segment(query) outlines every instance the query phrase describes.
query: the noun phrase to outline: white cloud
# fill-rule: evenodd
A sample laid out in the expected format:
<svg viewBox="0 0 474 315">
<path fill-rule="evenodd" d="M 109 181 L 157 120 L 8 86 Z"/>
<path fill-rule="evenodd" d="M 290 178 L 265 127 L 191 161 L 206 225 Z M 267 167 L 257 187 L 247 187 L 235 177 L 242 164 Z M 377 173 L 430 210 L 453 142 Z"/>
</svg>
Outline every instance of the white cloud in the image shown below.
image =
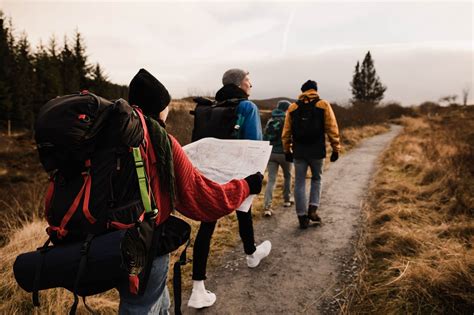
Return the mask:
<svg viewBox="0 0 474 315">
<path fill-rule="evenodd" d="M 11 16 L 18 32 L 24 29 L 35 46 L 41 37 L 45 43 L 53 33 L 62 40 L 63 34 L 72 35 L 77 27 L 86 40 L 90 61 L 100 63 L 114 82 L 127 83 L 140 67 L 145 67 L 157 75 L 170 89 L 174 97 L 184 96 L 191 90 L 212 91 L 219 87 L 221 74 L 229 67 L 242 67 L 250 70 L 255 84 L 255 96 L 260 98 L 281 95 L 294 96 L 303 80 L 312 77 L 319 81 L 329 99 L 342 100 L 350 96 L 348 86 L 356 60 L 360 60 L 369 48 L 373 53 L 377 69 L 382 79 L 389 87 L 387 97 L 410 102 L 437 98 L 441 94 L 455 93 L 467 84 L 472 84 L 473 64 L 472 29 L 472 3 L 448 2 L 368 2 L 350 1 L 340 2 L 308 1 L 295 3 L 262 1 L 226 2 L 114 2 L 81 1 L 42 2 L 4 1 L 1 9 Z"/>
</svg>

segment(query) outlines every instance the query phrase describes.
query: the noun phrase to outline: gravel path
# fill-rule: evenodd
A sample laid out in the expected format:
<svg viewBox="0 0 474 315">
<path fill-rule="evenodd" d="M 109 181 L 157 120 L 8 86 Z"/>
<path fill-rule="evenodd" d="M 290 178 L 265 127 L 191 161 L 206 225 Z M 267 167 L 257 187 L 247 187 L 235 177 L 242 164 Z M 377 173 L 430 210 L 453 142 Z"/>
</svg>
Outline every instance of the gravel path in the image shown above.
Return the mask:
<svg viewBox="0 0 474 315">
<path fill-rule="evenodd" d="M 344 155 L 323 174 L 323 191 L 319 213 L 323 221 L 321 226 L 312 226 L 305 230 L 298 229 L 298 224 L 294 208 L 279 208 L 273 217 L 261 220 L 254 226 L 258 243 L 268 238 L 272 243 L 272 252 L 256 269 L 248 269 L 240 241 L 236 248 L 220 258 L 219 267 L 209 271 L 206 287 L 217 295 L 217 301 L 213 307 L 201 310 L 189 309 L 186 305 L 190 292 L 183 292 L 183 314 L 326 314 L 335 312 L 335 303 L 327 299 L 337 293 L 341 278 L 347 276 L 351 269 L 356 270 L 352 258 L 358 226 L 360 222 L 360 206 L 365 197 L 370 180 L 374 172 L 378 156 L 403 128 L 394 124 L 389 132 L 364 140 L 360 145 Z"/>
</svg>

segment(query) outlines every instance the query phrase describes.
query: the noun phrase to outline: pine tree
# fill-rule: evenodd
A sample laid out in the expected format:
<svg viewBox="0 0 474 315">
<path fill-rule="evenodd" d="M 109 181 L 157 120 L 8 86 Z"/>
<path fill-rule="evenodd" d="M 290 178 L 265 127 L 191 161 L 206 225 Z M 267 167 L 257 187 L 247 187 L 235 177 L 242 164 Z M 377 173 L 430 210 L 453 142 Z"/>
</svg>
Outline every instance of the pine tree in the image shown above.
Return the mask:
<svg viewBox="0 0 474 315">
<path fill-rule="evenodd" d="M 107 97 L 108 92 L 110 83 L 108 81 L 107 77 L 98 63 L 97 63 L 94 69 L 90 86 L 90 88 L 94 93 Z"/>
<path fill-rule="evenodd" d="M 379 77 L 377 76 L 375 68 L 371 55 L 369 50 L 364 59 L 361 68 L 358 61 L 356 65 L 352 82 L 350 84 L 352 88 L 353 99 L 352 100 L 354 104 L 364 104 L 371 107 L 375 106 L 383 99 L 386 88 L 381 82 Z"/>
<path fill-rule="evenodd" d="M 91 67 L 87 64 L 87 57 L 85 51 L 85 47 L 82 36 L 77 29 L 74 38 L 73 56 L 74 58 L 75 69 L 78 76 L 78 83 L 80 89 L 85 89 L 88 85 L 90 78 Z"/>
<path fill-rule="evenodd" d="M 67 37 L 65 35 L 64 40 L 64 45 L 62 50 L 60 54 L 60 66 L 61 80 L 63 87 L 63 93 L 68 94 L 77 92 L 81 89 L 79 80 L 80 82 L 79 72 L 76 66 L 76 59 L 73 50 L 70 50 Z"/>
<path fill-rule="evenodd" d="M 13 119 L 18 122 L 17 125 L 22 126 L 31 126 L 34 118 L 33 109 L 33 100 L 35 92 L 35 78 L 34 67 L 32 61 L 31 49 L 25 32 L 18 41 L 15 47 L 15 71 L 14 80 L 17 82 L 21 82 L 21 84 L 15 84 L 12 89 L 13 98 L 15 102 L 12 113 L 13 115 Z"/>
<path fill-rule="evenodd" d="M 4 12 L 0 11 L 0 119 L 7 121 L 10 125 L 12 107 L 13 107 L 11 90 L 14 83 L 11 79 L 14 72 L 14 54 L 13 49 L 14 43 L 14 39 L 12 35 L 11 28 L 6 25 L 3 13 Z"/>
</svg>

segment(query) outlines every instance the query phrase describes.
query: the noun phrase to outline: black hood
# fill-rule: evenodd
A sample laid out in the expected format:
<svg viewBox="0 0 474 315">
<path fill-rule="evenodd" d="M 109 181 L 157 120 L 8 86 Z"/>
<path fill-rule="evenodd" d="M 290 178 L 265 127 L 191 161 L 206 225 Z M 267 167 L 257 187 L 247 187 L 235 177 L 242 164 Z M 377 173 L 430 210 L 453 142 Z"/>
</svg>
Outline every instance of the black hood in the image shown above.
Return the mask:
<svg viewBox="0 0 474 315">
<path fill-rule="evenodd" d="M 242 89 L 237 86 L 233 84 L 227 84 L 222 87 L 216 94 L 215 99 L 218 102 L 220 102 L 231 99 L 248 99 L 248 95 Z"/>
</svg>

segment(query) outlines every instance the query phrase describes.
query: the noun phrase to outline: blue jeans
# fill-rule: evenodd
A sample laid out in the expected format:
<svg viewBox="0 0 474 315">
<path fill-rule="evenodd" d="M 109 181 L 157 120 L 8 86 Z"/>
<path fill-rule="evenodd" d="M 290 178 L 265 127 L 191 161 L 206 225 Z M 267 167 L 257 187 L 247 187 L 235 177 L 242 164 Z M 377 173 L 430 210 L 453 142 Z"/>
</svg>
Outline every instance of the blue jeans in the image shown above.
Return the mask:
<svg viewBox="0 0 474 315">
<path fill-rule="evenodd" d="M 170 302 L 169 293 L 166 284 L 167 276 L 169 265 L 169 254 L 158 257 L 154 259 L 146 291 L 143 296 L 134 295 L 129 292 L 129 283 L 125 282 L 117 288 L 120 295 L 119 314 L 151 314 L 162 315 L 169 314 Z"/>
<path fill-rule="evenodd" d="M 310 168 L 312 173 L 311 180 L 309 203 L 311 205 L 319 206 L 322 184 L 322 176 L 324 161 L 324 159 L 294 159 L 295 171 L 295 206 L 297 215 L 300 216 L 307 214 L 308 208 L 306 196 L 306 176 L 308 167 Z"/>
<path fill-rule="evenodd" d="M 279 166 L 281 166 L 283 172 L 284 178 L 284 188 L 283 192 L 284 202 L 290 202 L 291 180 L 291 171 L 292 163 L 286 161 L 284 153 L 272 153 L 269 160 L 267 168 L 268 170 L 268 180 L 265 193 L 264 200 L 264 208 L 268 207 L 272 204 L 273 193 Z"/>
</svg>

